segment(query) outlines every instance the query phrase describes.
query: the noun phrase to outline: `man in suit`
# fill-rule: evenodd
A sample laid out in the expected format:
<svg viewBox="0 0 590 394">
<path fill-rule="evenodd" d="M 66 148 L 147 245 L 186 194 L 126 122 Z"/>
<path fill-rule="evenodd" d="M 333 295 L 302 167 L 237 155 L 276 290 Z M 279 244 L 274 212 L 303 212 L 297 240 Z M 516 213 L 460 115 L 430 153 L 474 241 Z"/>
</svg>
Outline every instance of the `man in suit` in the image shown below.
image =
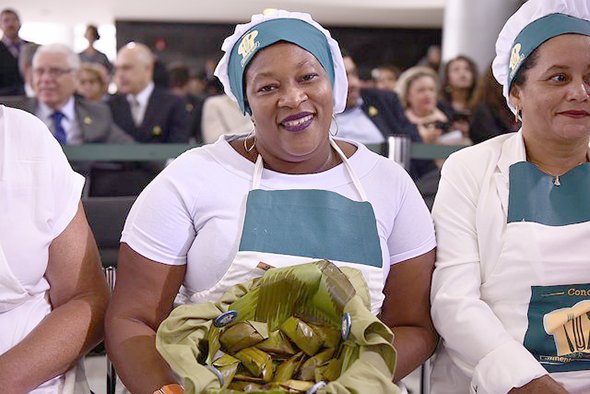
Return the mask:
<svg viewBox="0 0 590 394">
<path fill-rule="evenodd" d="M 182 99 L 154 85 L 153 80 L 154 59 L 152 53 L 148 47 L 139 43 L 130 43 L 119 50 L 116 61 L 115 70 L 115 80 L 118 90 L 118 94 L 110 98 L 109 103 L 115 122 L 118 125 L 138 142 L 159 143 L 188 143 L 190 131 L 189 117 Z"/>
<path fill-rule="evenodd" d="M 24 95 L 24 81 L 19 69 L 18 60 L 22 47 L 26 42 L 19 37 L 19 31 L 21 26 L 19 17 L 16 11 L 7 8 L 0 12 L 0 28 L 3 32 L 3 36 L 0 42 L 0 96 Z"/>
<path fill-rule="evenodd" d="M 52 44 L 39 47 L 33 58 L 33 88 L 36 94 L 35 98 L 22 97 L 8 98 L 3 99 L 4 104 L 24 110 L 34 114 L 44 122 L 59 142 L 63 144 L 104 143 L 127 143 L 134 140 L 114 124 L 109 108 L 105 104 L 90 102 L 80 97 L 74 96 L 76 85 L 76 73 L 80 66 L 79 56 L 66 46 L 59 44 Z"/>
<path fill-rule="evenodd" d="M 384 144 L 389 136 L 398 135 L 407 135 L 412 142 L 422 142 L 416 128 L 406 117 L 402 106 L 397 95 L 393 92 L 376 89 L 362 88 L 355 62 L 349 55 L 345 54 L 343 59 L 348 81 L 348 92 L 346 108 L 344 112 L 335 115 L 339 137 L 351 139 L 366 144 Z M 409 172 L 413 179 L 417 179 L 436 168 L 430 160 L 411 160 Z"/>
</svg>

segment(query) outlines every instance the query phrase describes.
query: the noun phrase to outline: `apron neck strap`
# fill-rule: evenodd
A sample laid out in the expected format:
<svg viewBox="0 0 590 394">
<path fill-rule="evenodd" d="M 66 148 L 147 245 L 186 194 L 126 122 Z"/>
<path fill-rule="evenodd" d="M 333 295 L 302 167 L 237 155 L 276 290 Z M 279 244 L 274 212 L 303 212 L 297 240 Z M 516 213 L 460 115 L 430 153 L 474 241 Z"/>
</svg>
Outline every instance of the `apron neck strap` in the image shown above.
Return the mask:
<svg viewBox="0 0 590 394">
<path fill-rule="evenodd" d="M 329 139 L 331 147 L 335 150 L 340 157 L 346 169 L 349 174 L 356 189 L 359 194 L 361 201 L 367 201 L 366 194 L 362 185 L 359 179 L 356 174 L 353 170 L 346 156 L 334 140 L 330 135 Z M 252 189 L 259 189 L 262 175 L 262 171 L 264 166 L 262 156 L 258 154 L 255 166 L 252 183 Z"/>
</svg>

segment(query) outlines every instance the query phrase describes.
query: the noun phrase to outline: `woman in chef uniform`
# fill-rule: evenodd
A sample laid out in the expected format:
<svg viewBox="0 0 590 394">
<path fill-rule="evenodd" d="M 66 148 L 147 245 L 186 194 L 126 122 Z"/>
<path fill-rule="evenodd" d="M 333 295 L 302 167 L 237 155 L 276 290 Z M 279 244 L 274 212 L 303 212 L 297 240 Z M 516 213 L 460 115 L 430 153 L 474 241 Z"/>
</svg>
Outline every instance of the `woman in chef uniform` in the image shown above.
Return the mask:
<svg viewBox="0 0 590 394">
<path fill-rule="evenodd" d="M 432 393 L 590 393 L 590 255 L 587 250 L 590 239 L 590 165 L 587 160 L 590 131 L 590 2 L 575 0 L 528 0 L 506 23 L 497 40 L 493 71 L 515 116 L 523 122 L 519 132 L 500 136 L 452 155 L 444 165 L 439 189 L 433 209 L 438 245 L 438 253 L 431 294 L 433 320 L 442 340 L 433 369 Z"/>
<path fill-rule="evenodd" d="M 216 71 L 227 92 L 253 120 L 256 130 L 247 135 L 222 136 L 216 143 L 187 152 L 173 162 L 140 196 L 129 214 L 123 233 L 116 290 L 107 318 L 107 348 L 125 385 L 133 392 L 182 391 L 169 367 L 156 351 L 154 339 L 157 326 L 171 311 L 175 297 L 180 290 L 178 301 L 184 303 L 215 301 L 231 286 L 262 275 L 265 268 L 306 263 L 323 257 L 338 265 L 358 268 L 363 274 L 371 293 L 371 308 L 394 331 L 397 356 L 396 382 L 418 366 L 433 352 L 437 337 L 430 322 L 428 298 L 435 243 L 433 229 L 428 210 L 407 173 L 395 163 L 366 149 L 363 145 L 333 137 L 337 130 L 330 130 L 333 113 L 344 110 L 347 92 L 346 74 L 338 45 L 325 30 L 306 14 L 278 11 L 268 15 L 255 15 L 250 23 L 239 25 L 222 47 L 225 53 Z"/>
</svg>

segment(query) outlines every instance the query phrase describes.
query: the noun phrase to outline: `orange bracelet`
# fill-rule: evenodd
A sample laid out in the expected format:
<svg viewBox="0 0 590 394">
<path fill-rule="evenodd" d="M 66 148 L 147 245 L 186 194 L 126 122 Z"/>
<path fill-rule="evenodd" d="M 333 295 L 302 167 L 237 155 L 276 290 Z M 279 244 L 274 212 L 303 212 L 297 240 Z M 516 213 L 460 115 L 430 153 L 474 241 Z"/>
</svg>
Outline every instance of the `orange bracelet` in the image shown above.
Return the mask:
<svg viewBox="0 0 590 394">
<path fill-rule="evenodd" d="M 155 393 L 152 394 L 182 394 L 184 393 L 184 389 L 181 385 L 177 384 L 168 384 L 153 392 Z"/>
</svg>

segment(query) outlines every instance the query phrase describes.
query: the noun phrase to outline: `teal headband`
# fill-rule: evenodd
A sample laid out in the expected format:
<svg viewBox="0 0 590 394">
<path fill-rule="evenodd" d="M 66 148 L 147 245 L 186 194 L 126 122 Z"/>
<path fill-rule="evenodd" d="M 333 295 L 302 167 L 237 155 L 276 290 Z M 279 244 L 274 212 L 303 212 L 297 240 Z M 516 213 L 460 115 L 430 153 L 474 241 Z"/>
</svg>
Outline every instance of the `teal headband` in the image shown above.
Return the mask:
<svg viewBox="0 0 590 394">
<path fill-rule="evenodd" d="M 514 78 L 518 73 L 523 62 L 533 51 L 546 41 L 554 37 L 565 34 L 578 34 L 590 36 L 590 21 L 559 13 L 553 13 L 536 20 L 525 27 L 518 35 L 514 41 L 509 62 L 508 87 L 509 92 Z"/>
<path fill-rule="evenodd" d="M 254 57 L 257 52 L 279 41 L 285 41 L 295 44 L 313 54 L 327 72 L 331 85 L 334 86 L 335 75 L 334 65 L 327 38 L 320 30 L 305 21 L 291 18 L 278 18 L 265 21 L 249 29 L 236 43 L 231 51 L 228 63 L 228 75 L 231 89 L 243 113 L 251 114 L 251 110 L 245 101 L 244 82 L 244 74 L 249 63 Z"/>
</svg>

